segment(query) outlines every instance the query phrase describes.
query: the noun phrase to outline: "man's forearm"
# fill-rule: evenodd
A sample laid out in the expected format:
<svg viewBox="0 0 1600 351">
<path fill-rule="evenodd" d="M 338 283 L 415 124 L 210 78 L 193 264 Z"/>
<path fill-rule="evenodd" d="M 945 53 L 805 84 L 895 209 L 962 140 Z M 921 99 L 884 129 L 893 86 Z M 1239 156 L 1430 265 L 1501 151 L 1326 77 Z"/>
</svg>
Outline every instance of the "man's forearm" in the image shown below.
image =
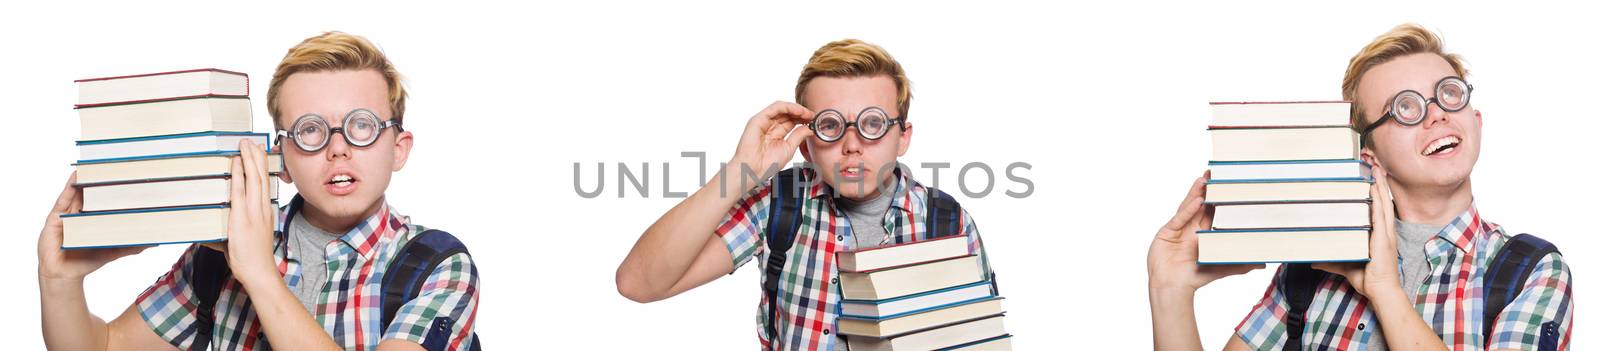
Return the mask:
<svg viewBox="0 0 1600 351">
<path fill-rule="evenodd" d="M 41 327 L 46 347 L 51 350 L 107 350 L 107 322 L 93 315 L 87 308 L 82 279 L 53 279 L 40 277 L 39 281 L 40 297 Z"/>
<path fill-rule="evenodd" d="M 1158 288 L 1152 287 L 1149 291 L 1152 325 L 1153 346 L 1155 350 L 1200 350 L 1202 345 L 1199 337 L 1193 305 L 1194 291 L 1180 288 Z"/>
<path fill-rule="evenodd" d="M 649 301 L 659 299 L 660 295 L 668 293 L 686 274 L 706 244 L 722 217 L 735 205 L 747 190 L 740 185 L 740 180 L 727 179 L 725 171 L 719 173 L 700 189 L 670 210 L 648 228 L 633 248 L 618 271 L 618 284 L 624 295 L 637 301 Z"/>
<path fill-rule="evenodd" d="M 1377 314 L 1386 343 L 1390 349 L 1401 350 L 1446 350 L 1447 348 L 1437 334 L 1423 321 L 1413 305 L 1402 290 L 1397 288 L 1371 292 L 1372 296 L 1367 296 L 1368 300 L 1372 303 Z"/>
<path fill-rule="evenodd" d="M 282 281 L 282 277 L 276 275 L 275 270 L 271 276 L 265 275 L 247 277 L 241 276 L 240 281 L 251 300 L 252 306 L 268 340 L 276 349 L 295 350 L 341 350 L 332 338 L 315 320 Z"/>
</svg>

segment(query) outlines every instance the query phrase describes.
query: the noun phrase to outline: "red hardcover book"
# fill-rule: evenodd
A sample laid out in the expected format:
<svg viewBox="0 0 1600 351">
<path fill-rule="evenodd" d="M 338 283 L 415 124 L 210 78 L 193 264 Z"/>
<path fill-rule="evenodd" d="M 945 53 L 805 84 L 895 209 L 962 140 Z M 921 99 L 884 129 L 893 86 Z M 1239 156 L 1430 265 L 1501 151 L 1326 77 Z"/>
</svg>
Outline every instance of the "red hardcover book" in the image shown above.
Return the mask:
<svg viewBox="0 0 1600 351">
<path fill-rule="evenodd" d="M 80 79 L 74 81 L 79 89 L 79 100 L 74 108 L 82 108 L 141 103 L 208 97 L 247 97 L 249 93 L 249 84 L 248 75 L 240 72 L 211 68 L 107 77 Z"/>
<path fill-rule="evenodd" d="M 1212 102 L 1213 119 L 1211 129 L 1246 127 L 1302 127 L 1350 125 L 1350 101 L 1287 101 L 1265 102 Z"/>
<path fill-rule="evenodd" d="M 964 256 L 969 254 L 966 236 L 956 235 L 915 242 L 848 251 L 838 253 L 839 269 L 844 272 L 861 272 L 925 262 L 930 262 L 948 258 Z"/>
</svg>

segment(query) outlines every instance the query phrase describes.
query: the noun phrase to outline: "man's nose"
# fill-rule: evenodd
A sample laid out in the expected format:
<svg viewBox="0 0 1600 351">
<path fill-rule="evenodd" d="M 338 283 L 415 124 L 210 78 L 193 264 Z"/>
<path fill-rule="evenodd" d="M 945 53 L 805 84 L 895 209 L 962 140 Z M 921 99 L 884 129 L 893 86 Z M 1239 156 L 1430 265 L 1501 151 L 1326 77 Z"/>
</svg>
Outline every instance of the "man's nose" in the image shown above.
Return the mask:
<svg viewBox="0 0 1600 351">
<path fill-rule="evenodd" d="M 841 151 L 846 154 L 857 153 L 857 154 L 861 152 L 865 141 L 860 134 L 859 125 L 845 129 L 843 137 L 839 141 L 841 144 Z"/>
<path fill-rule="evenodd" d="M 330 161 L 340 157 L 348 159 L 351 147 L 345 139 L 342 127 L 338 128 L 331 128 L 330 131 L 328 144 L 325 149 L 326 157 Z"/>
<path fill-rule="evenodd" d="M 1434 124 L 1448 122 L 1450 118 L 1449 114 L 1452 113 L 1444 110 L 1442 106 L 1442 102 L 1436 100 L 1424 106 L 1427 108 L 1427 112 L 1422 124 L 1425 127 L 1431 128 Z M 1463 109 L 1456 112 L 1466 111 Z"/>
</svg>

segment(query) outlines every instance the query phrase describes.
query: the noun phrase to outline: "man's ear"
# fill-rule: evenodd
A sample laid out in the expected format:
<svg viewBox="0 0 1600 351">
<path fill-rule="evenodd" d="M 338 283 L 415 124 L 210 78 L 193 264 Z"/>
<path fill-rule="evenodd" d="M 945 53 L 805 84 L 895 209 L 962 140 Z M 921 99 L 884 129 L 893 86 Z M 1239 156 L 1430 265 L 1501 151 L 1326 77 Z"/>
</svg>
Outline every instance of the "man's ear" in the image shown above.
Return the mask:
<svg viewBox="0 0 1600 351">
<path fill-rule="evenodd" d="M 394 153 L 393 167 L 392 171 L 400 171 L 405 165 L 408 159 L 410 150 L 413 146 L 413 134 L 408 131 L 404 131 L 397 134 L 394 143 L 395 152 Z"/>
<path fill-rule="evenodd" d="M 288 184 L 293 184 L 293 180 L 289 173 L 286 157 L 286 150 L 284 150 L 282 144 L 277 144 L 277 150 L 274 154 L 269 152 L 269 155 L 275 154 L 278 155 L 278 159 L 279 165 L 277 165 L 280 171 L 277 175 L 278 179 L 283 183 Z"/>
<path fill-rule="evenodd" d="M 811 153 L 809 150 L 811 142 L 811 138 L 807 138 L 799 147 L 799 151 L 803 157 L 804 160 L 809 164 L 813 163 Z"/>
<path fill-rule="evenodd" d="M 1375 167 L 1380 167 L 1381 169 L 1381 164 L 1379 163 L 1374 151 L 1369 147 L 1363 146 L 1360 151 L 1360 156 L 1361 160 L 1365 162 L 1369 165 Z"/>
<path fill-rule="evenodd" d="M 904 156 L 908 150 L 911 142 L 913 131 L 913 125 L 908 122 L 902 122 L 903 129 L 901 134 L 897 141 L 897 156 Z"/>
<path fill-rule="evenodd" d="M 1482 129 L 1481 128 L 1483 124 L 1482 119 L 1481 110 L 1475 109 L 1474 108 L 1473 113 L 1480 129 Z"/>
</svg>

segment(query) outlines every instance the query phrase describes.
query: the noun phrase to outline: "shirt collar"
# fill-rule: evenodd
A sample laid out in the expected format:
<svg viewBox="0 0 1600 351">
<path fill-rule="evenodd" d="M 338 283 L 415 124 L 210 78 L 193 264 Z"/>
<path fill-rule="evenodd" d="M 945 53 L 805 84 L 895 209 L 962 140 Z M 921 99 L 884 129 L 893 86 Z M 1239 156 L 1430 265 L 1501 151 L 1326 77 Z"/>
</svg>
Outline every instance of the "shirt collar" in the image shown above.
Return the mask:
<svg viewBox="0 0 1600 351">
<path fill-rule="evenodd" d="M 370 259 L 374 251 L 381 242 L 392 239 L 401 227 L 406 225 L 407 218 L 398 214 L 385 202 L 374 214 L 369 216 L 339 237 L 339 240 L 357 253 L 364 259 Z M 304 205 L 304 200 L 298 193 L 280 212 L 277 231 L 286 239 L 289 226 L 289 221 L 293 220 Z"/>
<path fill-rule="evenodd" d="M 1483 235 L 1484 223 L 1477 210 L 1474 202 L 1439 232 L 1436 237 L 1444 240 L 1463 252 L 1471 252 L 1478 238 Z"/>
</svg>

